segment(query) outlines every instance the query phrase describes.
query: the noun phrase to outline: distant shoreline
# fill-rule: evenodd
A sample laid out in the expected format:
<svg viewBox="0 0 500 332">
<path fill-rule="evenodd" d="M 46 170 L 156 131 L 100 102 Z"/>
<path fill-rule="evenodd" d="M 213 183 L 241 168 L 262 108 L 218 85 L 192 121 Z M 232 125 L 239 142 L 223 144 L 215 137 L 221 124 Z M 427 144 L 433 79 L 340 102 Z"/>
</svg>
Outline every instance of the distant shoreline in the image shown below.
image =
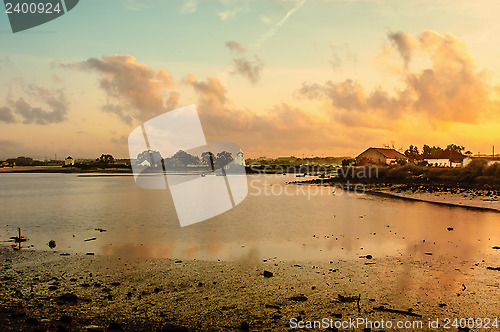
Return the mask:
<svg viewBox="0 0 500 332">
<path fill-rule="evenodd" d="M 443 206 L 464 208 L 468 210 L 484 211 L 500 213 L 500 206 L 497 208 L 481 206 L 473 205 L 465 205 L 454 203 L 440 201 L 429 199 L 432 197 L 426 198 L 420 198 L 400 195 L 382 191 L 370 190 L 366 190 L 365 194 L 381 197 L 391 198 L 409 201 L 418 202 L 422 202 L 434 204 Z"/>
<path fill-rule="evenodd" d="M 47 166 L 20 166 L 22 167 L 6 168 L 0 168 L 0 174 L 5 173 L 123 173 L 127 173 L 132 174 L 132 170 L 130 169 L 117 168 L 97 169 L 85 169 L 73 167 Z"/>
</svg>

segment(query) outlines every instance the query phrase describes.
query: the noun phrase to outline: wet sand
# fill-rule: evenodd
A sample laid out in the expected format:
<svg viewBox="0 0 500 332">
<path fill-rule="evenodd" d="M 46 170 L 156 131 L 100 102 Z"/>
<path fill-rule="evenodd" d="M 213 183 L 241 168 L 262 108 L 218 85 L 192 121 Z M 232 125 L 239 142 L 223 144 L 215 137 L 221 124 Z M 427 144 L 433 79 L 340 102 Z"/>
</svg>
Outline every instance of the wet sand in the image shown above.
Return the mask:
<svg viewBox="0 0 500 332">
<path fill-rule="evenodd" d="M 61 256 L 57 251 L 13 251 L 7 247 L 1 247 L 0 298 L 0 330 L 5 331 L 78 331 L 121 330 L 176 331 L 290 330 L 290 319 L 295 318 L 305 321 L 321 320 L 326 317 L 334 322 L 360 318 L 376 321 L 422 321 L 426 331 L 429 319 L 462 318 L 486 318 L 495 319 L 499 312 L 500 272 L 487 267 L 500 267 L 500 250 L 491 249 L 493 253 L 483 261 L 473 261 L 457 258 L 455 263 L 447 262 L 437 255 L 418 254 L 406 257 L 357 257 L 350 260 L 339 260 L 298 262 L 270 259 L 252 264 L 232 262 L 162 259 L 151 259 L 80 255 Z M 394 313 L 386 309 L 400 310 Z M 363 325 L 353 330 L 362 330 Z"/>
<path fill-rule="evenodd" d="M 374 190 L 367 190 L 366 193 L 370 194 L 398 199 L 406 199 L 443 205 L 466 208 L 476 210 L 500 212 L 500 202 L 498 198 L 488 198 L 481 196 L 472 196 L 447 192 L 432 193 L 424 192 L 394 191 L 383 189 L 378 189 Z"/>
</svg>

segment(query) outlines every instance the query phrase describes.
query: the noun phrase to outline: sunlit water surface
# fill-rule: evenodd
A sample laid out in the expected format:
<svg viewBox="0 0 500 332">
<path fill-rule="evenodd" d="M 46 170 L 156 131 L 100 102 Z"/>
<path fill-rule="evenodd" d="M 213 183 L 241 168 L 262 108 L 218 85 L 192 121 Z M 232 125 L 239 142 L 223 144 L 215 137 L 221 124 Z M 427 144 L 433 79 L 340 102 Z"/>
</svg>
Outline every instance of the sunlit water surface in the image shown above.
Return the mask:
<svg viewBox="0 0 500 332">
<path fill-rule="evenodd" d="M 58 252 L 114 254 L 121 256 L 130 256 L 235 260 L 257 260 L 276 257 L 281 260 L 345 259 L 369 254 L 375 257 L 421 255 L 430 252 L 445 259 L 481 259 L 493 253 L 492 246 L 500 244 L 500 214 L 384 198 L 361 194 L 346 193 L 338 190 L 333 196 L 332 188 L 286 185 L 287 181 L 295 180 L 295 176 L 248 176 L 249 193 L 246 199 L 230 211 L 200 223 L 185 227 L 180 227 L 170 193 L 166 190 L 147 190 L 136 187 L 133 176 L 81 176 L 74 174 L 0 174 L 0 240 L 7 241 L 12 236 L 16 236 L 18 226 L 29 241 L 23 244 L 26 248 L 49 250 L 48 242 L 55 239 Z M 95 231 L 100 227 L 107 232 Z"/>
</svg>

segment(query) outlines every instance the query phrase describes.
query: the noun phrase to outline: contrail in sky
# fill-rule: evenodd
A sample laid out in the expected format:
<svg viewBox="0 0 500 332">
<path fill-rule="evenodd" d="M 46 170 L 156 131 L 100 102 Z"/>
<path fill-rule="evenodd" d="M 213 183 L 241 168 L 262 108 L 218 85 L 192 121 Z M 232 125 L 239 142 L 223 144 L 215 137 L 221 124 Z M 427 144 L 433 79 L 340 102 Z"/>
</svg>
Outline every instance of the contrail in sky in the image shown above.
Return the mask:
<svg viewBox="0 0 500 332">
<path fill-rule="evenodd" d="M 302 0 L 293 8 L 287 12 L 285 16 L 269 30 L 262 35 L 252 46 L 251 49 L 256 50 L 260 48 L 268 39 L 274 36 L 279 29 L 294 12 L 300 8 L 305 4 L 306 0 Z"/>
</svg>

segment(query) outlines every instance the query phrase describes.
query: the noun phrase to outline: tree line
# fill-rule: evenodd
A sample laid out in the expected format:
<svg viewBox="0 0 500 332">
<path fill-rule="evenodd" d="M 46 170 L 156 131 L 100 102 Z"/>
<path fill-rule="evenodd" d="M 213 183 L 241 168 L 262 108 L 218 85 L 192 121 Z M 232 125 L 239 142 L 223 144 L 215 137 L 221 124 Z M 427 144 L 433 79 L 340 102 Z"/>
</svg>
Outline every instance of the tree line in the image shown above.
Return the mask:
<svg viewBox="0 0 500 332">
<path fill-rule="evenodd" d="M 183 150 L 179 150 L 171 157 L 167 158 L 163 158 L 160 152 L 155 150 L 145 150 L 137 155 L 138 164 L 146 161 L 153 167 L 161 166 L 162 162 L 164 163 L 165 167 L 187 167 L 188 165 L 192 165 L 209 167 L 213 170 L 217 168 L 222 168 L 234 160 L 231 153 L 227 151 L 223 151 L 216 154 L 216 155 L 209 151 L 203 152 L 200 156 L 193 155 Z"/>
<path fill-rule="evenodd" d="M 462 154 L 468 155 L 468 156 L 472 155 L 472 152 L 468 150 L 466 151 L 465 147 L 463 146 L 452 144 L 450 144 L 444 149 L 438 146 L 423 145 L 422 151 L 419 151 L 418 146 L 410 145 L 408 149 L 405 150 L 404 155 L 410 159 L 423 159 L 432 157 L 438 155 L 446 150 L 456 152 Z"/>
</svg>

